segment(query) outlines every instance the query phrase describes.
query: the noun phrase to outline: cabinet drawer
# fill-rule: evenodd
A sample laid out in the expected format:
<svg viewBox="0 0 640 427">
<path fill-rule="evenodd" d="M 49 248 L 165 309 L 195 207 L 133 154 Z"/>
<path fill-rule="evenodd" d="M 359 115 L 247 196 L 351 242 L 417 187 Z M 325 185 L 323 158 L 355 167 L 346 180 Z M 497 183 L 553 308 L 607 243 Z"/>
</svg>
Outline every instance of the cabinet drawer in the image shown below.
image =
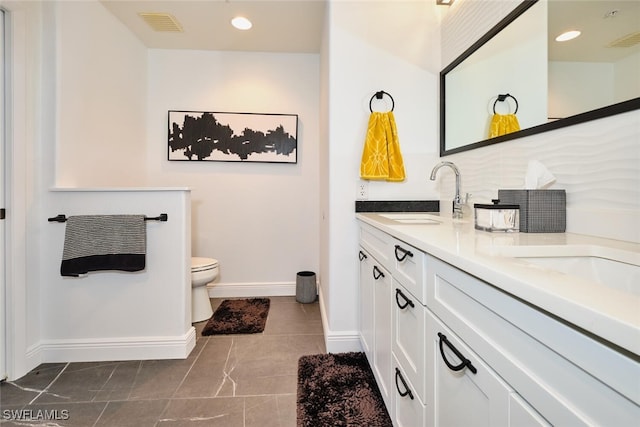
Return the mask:
<svg viewBox="0 0 640 427">
<path fill-rule="evenodd" d="M 640 417 L 638 385 L 640 381 L 640 364 L 634 360 L 564 323 L 486 283 L 439 260 L 429 258 L 430 270 L 427 278 L 428 306 L 434 314 L 466 343 L 538 412 L 552 425 L 612 425 L 621 426 L 634 425 Z"/>
<path fill-rule="evenodd" d="M 365 223 L 360 222 L 360 245 L 365 249 L 386 269 L 390 271 L 394 269 L 393 253 L 391 249 L 394 245 L 392 243 L 394 239 L 389 235 Z"/>
<path fill-rule="evenodd" d="M 436 318 L 429 313 L 427 323 L 427 365 L 432 367 L 433 371 L 431 401 L 426 402 L 429 412 L 429 419 L 433 426 L 460 426 L 491 427 L 508 426 L 508 399 L 512 389 L 465 344 Z"/>
<path fill-rule="evenodd" d="M 425 253 L 406 243 L 394 238 L 391 244 L 392 253 L 391 258 L 394 264 L 393 274 L 395 278 L 401 282 L 403 286 L 419 300 L 421 304 L 426 305 L 425 279 Z"/>
<path fill-rule="evenodd" d="M 416 394 L 414 387 L 401 363 L 394 356 L 393 363 L 393 371 L 395 383 L 394 395 L 392 400 L 394 416 L 394 426 L 399 427 L 412 427 L 425 426 L 427 412 L 426 407 L 421 399 Z"/>
<path fill-rule="evenodd" d="M 393 304 L 393 351 L 395 356 L 402 365 L 408 379 L 413 385 L 416 393 L 424 403 L 425 399 L 426 380 L 425 371 L 425 340 L 426 308 L 420 304 L 410 292 L 394 279 L 392 292 Z"/>
</svg>

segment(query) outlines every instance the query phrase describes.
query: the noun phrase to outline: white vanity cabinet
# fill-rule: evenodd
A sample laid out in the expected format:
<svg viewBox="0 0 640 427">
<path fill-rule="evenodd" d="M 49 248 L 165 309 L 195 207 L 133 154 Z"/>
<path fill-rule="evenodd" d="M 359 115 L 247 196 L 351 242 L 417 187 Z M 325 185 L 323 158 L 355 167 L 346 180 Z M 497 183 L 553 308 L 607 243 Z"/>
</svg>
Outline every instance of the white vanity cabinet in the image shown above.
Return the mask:
<svg viewBox="0 0 640 427">
<path fill-rule="evenodd" d="M 425 253 L 366 224 L 360 224 L 360 341 L 374 373 L 387 408 L 397 426 L 423 426 L 426 414 L 424 403 L 426 395 L 425 356 L 425 342 L 424 337 L 426 313 L 424 302 L 425 294 L 424 265 Z"/>
<path fill-rule="evenodd" d="M 386 232 L 360 220 L 361 252 L 369 257 L 361 262 L 360 337 L 395 426 L 531 426 L 568 425 L 636 426 L 640 421 L 640 365 L 637 355 L 629 354 L 578 328 L 464 271 L 405 242 L 391 230 Z M 384 280 L 376 284 L 373 277 L 375 265 L 384 275 Z"/>
<path fill-rule="evenodd" d="M 640 418 L 640 365 L 638 361 L 548 314 L 436 258 L 430 258 L 431 273 L 427 278 L 429 308 L 438 320 L 453 332 L 522 398 L 526 407 L 521 413 L 535 413 L 552 425 L 569 425 L 636 426 Z"/>
</svg>

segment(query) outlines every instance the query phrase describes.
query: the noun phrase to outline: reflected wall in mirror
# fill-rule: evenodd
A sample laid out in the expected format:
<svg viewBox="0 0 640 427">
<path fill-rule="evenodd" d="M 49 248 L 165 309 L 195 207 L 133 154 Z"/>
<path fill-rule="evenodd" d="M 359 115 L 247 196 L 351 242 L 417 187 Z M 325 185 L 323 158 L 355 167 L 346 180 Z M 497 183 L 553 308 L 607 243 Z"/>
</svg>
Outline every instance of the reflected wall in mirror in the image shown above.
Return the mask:
<svg viewBox="0 0 640 427">
<path fill-rule="evenodd" d="M 620 113 L 640 108 L 640 2 L 633 0 L 594 0 L 586 1 L 564 0 L 528 0 L 522 2 L 516 9 L 440 73 L 440 156 L 447 155 Z M 494 115 L 503 116 L 515 113 L 521 130 L 505 130 L 503 135 L 490 137 L 490 125 Z M 554 40 L 562 32 L 576 29 L 581 31 L 580 37 L 560 43 Z"/>
</svg>

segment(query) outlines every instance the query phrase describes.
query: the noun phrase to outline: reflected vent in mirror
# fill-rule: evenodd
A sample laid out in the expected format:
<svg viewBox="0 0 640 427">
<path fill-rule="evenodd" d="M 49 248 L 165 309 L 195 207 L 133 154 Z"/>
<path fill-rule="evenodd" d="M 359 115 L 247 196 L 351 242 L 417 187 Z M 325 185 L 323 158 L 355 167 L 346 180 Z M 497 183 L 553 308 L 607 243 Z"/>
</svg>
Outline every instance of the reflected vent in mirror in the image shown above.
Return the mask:
<svg viewBox="0 0 640 427">
<path fill-rule="evenodd" d="M 622 37 L 610 43 L 607 47 L 615 47 L 628 48 L 634 46 L 640 42 L 640 30 L 639 32 L 635 32 Z"/>
</svg>

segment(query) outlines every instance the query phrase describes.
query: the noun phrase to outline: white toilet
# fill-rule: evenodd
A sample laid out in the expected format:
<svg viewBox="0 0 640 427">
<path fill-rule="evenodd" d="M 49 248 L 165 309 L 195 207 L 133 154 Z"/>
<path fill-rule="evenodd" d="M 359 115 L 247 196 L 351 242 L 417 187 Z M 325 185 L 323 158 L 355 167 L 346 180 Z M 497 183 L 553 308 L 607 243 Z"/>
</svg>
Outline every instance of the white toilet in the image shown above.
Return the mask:
<svg viewBox="0 0 640 427">
<path fill-rule="evenodd" d="M 192 322 L 194 323 L 209 319 L 213 313 L 206 285 L 217 278 L 219 270 L 218 261 L 212 258 L 192 257 L 191 262 L 192 301 Z"/>
</svg>

